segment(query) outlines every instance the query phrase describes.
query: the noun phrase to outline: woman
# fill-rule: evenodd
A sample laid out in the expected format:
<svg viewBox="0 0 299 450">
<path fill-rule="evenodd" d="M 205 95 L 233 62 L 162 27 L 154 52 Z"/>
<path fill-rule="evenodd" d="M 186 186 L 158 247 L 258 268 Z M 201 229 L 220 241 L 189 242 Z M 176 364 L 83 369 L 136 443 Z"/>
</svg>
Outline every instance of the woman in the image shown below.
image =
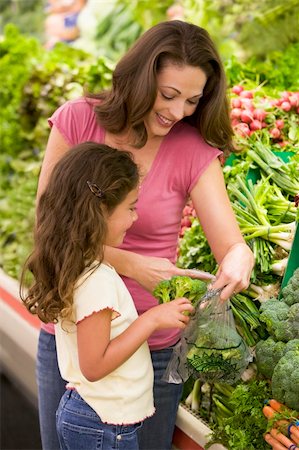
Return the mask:
<svg viewBox="0 0 299 450">
<path fill-rule="evenodd" d="M 225 151 L 232 150 L 232 130 L 229 117 L 225 77 L 220 58 L 207 32 L 194 25 L 175 20 L 161 23 L 146 31 L 116 66 L 110 91 L 69 102 L 58 109 L 48 121 L 52 127 L 39 180 L 38 197 L 44 189 L 54 165 L 71 146 L 86 141 L 96 141 L 121 150 L 129 150 L 140 168 L 142 179 L 137 208 L 139 218 L 128 232 L 123 244 L 118 248 L 106 247 L 105 257 L 123 278 L 133 298 L 137 311 L 141 314 L 157 303 L 151 293 L 157 283 L 174 275 L 197 275 L 192 271 L 180 269 L 175 266 L 177 239 L 183 207 L 190 196 L 219 267 L 214 284 L 214 288 L 222 288 L 222 300 L 247 287 L 254 262 L 252 253 L 243 239 L 231 208 L 218 158 Z M 172 329 L 155 332 L 149 340 L 155 376 L 154 394 L 156 414 L 145 422 L 139 436 L 140 449 L 166 450 L 170 448 L 182 386 L 162 382 L 161 378 L 172 353 L 172 347 L 179 338 L 179 330 Z M 54 432 L 56 410 L 65 385 L 58 373 L 53 330 L 48 327 L 40 332 L 37 369 L 41 431 L 44 450 L 53 449 L 58 442 Z"/>
</svg>

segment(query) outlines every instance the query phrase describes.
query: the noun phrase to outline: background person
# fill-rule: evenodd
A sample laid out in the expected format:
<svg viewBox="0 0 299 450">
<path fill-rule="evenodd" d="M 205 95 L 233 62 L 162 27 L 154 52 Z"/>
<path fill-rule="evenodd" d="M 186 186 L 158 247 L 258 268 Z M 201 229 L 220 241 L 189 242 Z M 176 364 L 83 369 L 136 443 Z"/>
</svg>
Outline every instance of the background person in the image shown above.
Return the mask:
<svg viewBox="0 0 299 450">
<path fill-rule="evenodd" d="M 233 150 L 232 135 L 226 91 L 225 75 L 220 58 L 207 32 L 203 29 L 185 22 L 173 20 L 158 24 L 143 34 L 117 65 L 114 72 L 111 90 L 69 102 L 60 107 L 48 121 L 52 127 L 39 180 L 38 196 L 44 191 L 54 165 L 74 145 L 89 140 L 107 144 L 122 151 L 129 149 L 141 170 L 141 183 L 138 202 L 138 219 L 128 231 L 122 245 L 118 248 L 106 247 L 105 258 L 122 277 L 132 296 L 139 315 L 157 305 L 157 300 L 150 294 L 158 282 L 176 275 L 198 276 L 194 271 L 180 269 L 175 266 L 177 244 L 182 212 L 189 195 L 219 266 L 214 287 L 222 289 L 221 298 L 225 300 L 248 286 L 254 259 L 240 232 L 227 195 L 219 158 L 226 151 Z M 160 381 L 180 334 L 178 328 L 156 331 L 149 340 L 154 370 L 154 393 L 156 414 L 145 422 L 139 433 L 140 448 L 146 450 L 166 450 L 170 448 L 182 387 Z M 37 374 L 41 431 L 44 449 L 54 449 L 56 443 L 54 415 L 65 386 L 58 370 L 53 326 L 47 325 L 40 332 L 37 362 Z"/>
</svg>

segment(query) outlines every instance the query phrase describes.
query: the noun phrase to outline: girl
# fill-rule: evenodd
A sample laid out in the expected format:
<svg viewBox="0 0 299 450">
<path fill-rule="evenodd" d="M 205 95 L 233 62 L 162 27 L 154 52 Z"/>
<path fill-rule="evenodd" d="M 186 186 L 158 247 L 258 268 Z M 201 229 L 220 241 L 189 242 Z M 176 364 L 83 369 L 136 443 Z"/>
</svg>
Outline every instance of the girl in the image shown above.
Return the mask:
<svg viewBox="0 0 299 450">
<path fill-rule="evenodd" d="M 156 306 L 138 317 L 132 298 L 122 280 L 104 256 L 104 245 L 115 247 L 121 245 L 127 231 L 137 218 L 136 208 L 139 177 L 137 167 L 127 152 L 90 142 L 79 145 L 71 150 L 61 159 L 52 172 L 49 182 L 38 203 L 35 236 L 35 248 L 25 264 L 21 286 L 24 286 L 24 276 L 28 268 L 33 273 L 34 281 L 26 294 L 21 293 L 25 306 L 45 323 L 54 322 L 59 366 L 63 379 L 67 381 L 67 389 L 61 400 L 57 413 L 57 431 L 61 449 L 138 449 L 137 430 L 145 419 L 154 414 L 153 393 L 153 370 L 147 340 L 154 331 L 169 328 L 184 329 L 189 319 L 182 313 L 193 309 L 189 301 L 182 298 L 168 304 Z"/>
</svg>

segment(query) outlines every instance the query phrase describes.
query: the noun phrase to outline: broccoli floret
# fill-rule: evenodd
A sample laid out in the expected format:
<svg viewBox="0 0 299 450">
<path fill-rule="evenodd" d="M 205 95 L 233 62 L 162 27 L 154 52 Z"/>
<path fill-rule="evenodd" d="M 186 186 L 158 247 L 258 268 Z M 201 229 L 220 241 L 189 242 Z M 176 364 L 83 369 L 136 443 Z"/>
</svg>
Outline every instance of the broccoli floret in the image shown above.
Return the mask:
<svg viewBox="0 0 299 450">
<path fill-rule="evenodd" d="M 192 279 L 191 287 L 188 298 L 190 298 L 189 299 L 193 305 L 204 295 L 207 290 L 207 282 L 197 279 Z"/>
<path fill-rule="evenodd" d="M 297 348 L 298 349 L 289 351 L 281 358 L 275 367 L 272 378 L 272 396 L 277 400 L 292 409 L 299 410 L 299 344 Z"/>
<path fill-rule="evenodd" d="M 173 276 L 170 281 L 174 295 L 174 298 L 186 297 L 187 299 L 191 289 L 192 283 L 192 278 L 185 276 Z"/>
<path fill-rule="evenodd" d="M 195 279 L 185 276 L 174 276 L 169 280 L 165 280 L 160 282 L 156 287 L 153 292 L 154 297 L 158 299 L 160 303 L 168 302 L 174 299 L 183 297 L 187 298 L 194 304 L 206 292 L 207 288 L 207 283 L 201 280 Z"/>
<path fill-rule="evenodd" d="M 256 353 L 256 364 L 259 372 L 267 378 L 271 379 L 273 372 L 274 368 L 280 359 L 285 353 L 287 344 L 283 342 L 275 342 L 273 338 L 270 337 L 265 340 L 262 340 L 257 343 L 255 351 Z M 294 342 L 293 340 L 289 343 Z"/>
<path fill-rule="evenodd" d="M 287 284 L 282 290 L 282 299 L 287 305 L 291 306 L 294 304 L 299 303 L 299 268 L 297 268 L 294 272 L 292 276 L 289 280 Z"/>
<path fill-rule="evenodd" d="M 280 341 L 287 342 L 291 340 L 299 338 L 299 304 L 295 304 L 290 307 L 285 303 L 277 299 L 270 299 L 261 305 L 260 310 L 260 320 L 266 324 L 267 329 L 269 333 L 275 340 Z"/>
<path fill-rule="evenodd" d="M 166 303 L 172 300 L 171 293 L 172 295 L 172 290 L 170 282 L 170 280 L 163 280 L 156 286 L 153 292 L 154 297 L 158 299 L 160 304 L 161 303 Z"/>
<path fill-rule="evenodd" d="M 299 339 L 295 339 L 293 340 L 292 340 L 286 343 L 285 349 L 285 353 L 289 351 L 291 351 L 299 349 Z"/>
</svg>

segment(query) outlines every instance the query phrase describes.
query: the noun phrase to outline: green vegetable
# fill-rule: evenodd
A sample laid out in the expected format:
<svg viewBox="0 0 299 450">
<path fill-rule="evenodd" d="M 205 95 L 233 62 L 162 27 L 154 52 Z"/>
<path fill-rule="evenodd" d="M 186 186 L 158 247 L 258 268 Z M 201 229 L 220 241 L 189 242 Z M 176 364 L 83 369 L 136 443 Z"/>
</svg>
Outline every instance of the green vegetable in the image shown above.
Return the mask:
<svg viewBox="0 0 299 450">
<path fill-rule="evenodd" d="M 237 380 L 245 369 L 248 363 L 247 354 L 247 350 L 244 342 L 240 336 L 234 328 L 224 323 L 216 321 L 210 321 L 206 327 L 200 327 L 198 336 L 194 344 L 190 349 L 187 355 L 187 362 L 194 371 L 194 375 L 204 380 L 213 381 L 219 380 L 223 382 L 232 383 Z"/>
<path fill-rule="evenodd" d="M 284 354 L 286 349 L 286 343 L 280 341 L 276 343 L 273 338 L 269 337 L 268 339 L 259 341 L 256 346 L 256 360 L 255 360 L 257 367 L 258 371 L 267 378 L 270 379 L 272 378 L 273 372 L 276 365 L 281 358 Z"/>
<path fill-rule="evenodd" d="M 272 397 L 292 409 L 299 410 L 299 342 L 294 345 L 295 349 L 288 351 L 279 361 L 275 367 L 272 378 Z"/>
<path fill-rule="evenodd" d="M 287 305 L 291 306 L 294 304 L 299 302 L 299 268 L 297 268 L 294 272 L 292 276 L 289 280 L 287 285 L 282 289 L 282 299 Z"/>
<path fill-rule="evenodd" d="M 184 297 L 190 300 L 193 305 L 203 296 L 207 289 L 207 283 L 201 280 L 195 279 L 185 276 L 175 276 L 170 279 L 161 281 L 154 289 L 153 294 L 159 301 L 159 303 L 166 303 L 176 298 Z"/>
<path fill-rule="evenodd" d="M 271 392 L 269 381 L 251 380 L 247 383 L 242 382 L 238 384 L 230 395 L 228 403 L 229 409 L 233 411 L 229 417 L 222 417 L 220 421 L 215 425 L 211 424 L 210 426 L 213 430 L 210 440 L 205 446 L 206 450 L 214 443 L 220 443 L 230 450 L 264 450 L 269 448 L 263 438 L 267 425 L 267 421 L 262 412 L 262 406 L 265 399 L 270 398 Z"/>
<path fill-rule="evenodd" d="M 287 342 L 291 340 L 299 338 L 299 303 L 296 303 L 289 307 L 286 303 L 275 298 L 266 301 L 261 305 L 260 310 L 261 311 L 260 320 L 266 324 L 268 332 L 275 340 L 280 341 Z"/>
</svg>

